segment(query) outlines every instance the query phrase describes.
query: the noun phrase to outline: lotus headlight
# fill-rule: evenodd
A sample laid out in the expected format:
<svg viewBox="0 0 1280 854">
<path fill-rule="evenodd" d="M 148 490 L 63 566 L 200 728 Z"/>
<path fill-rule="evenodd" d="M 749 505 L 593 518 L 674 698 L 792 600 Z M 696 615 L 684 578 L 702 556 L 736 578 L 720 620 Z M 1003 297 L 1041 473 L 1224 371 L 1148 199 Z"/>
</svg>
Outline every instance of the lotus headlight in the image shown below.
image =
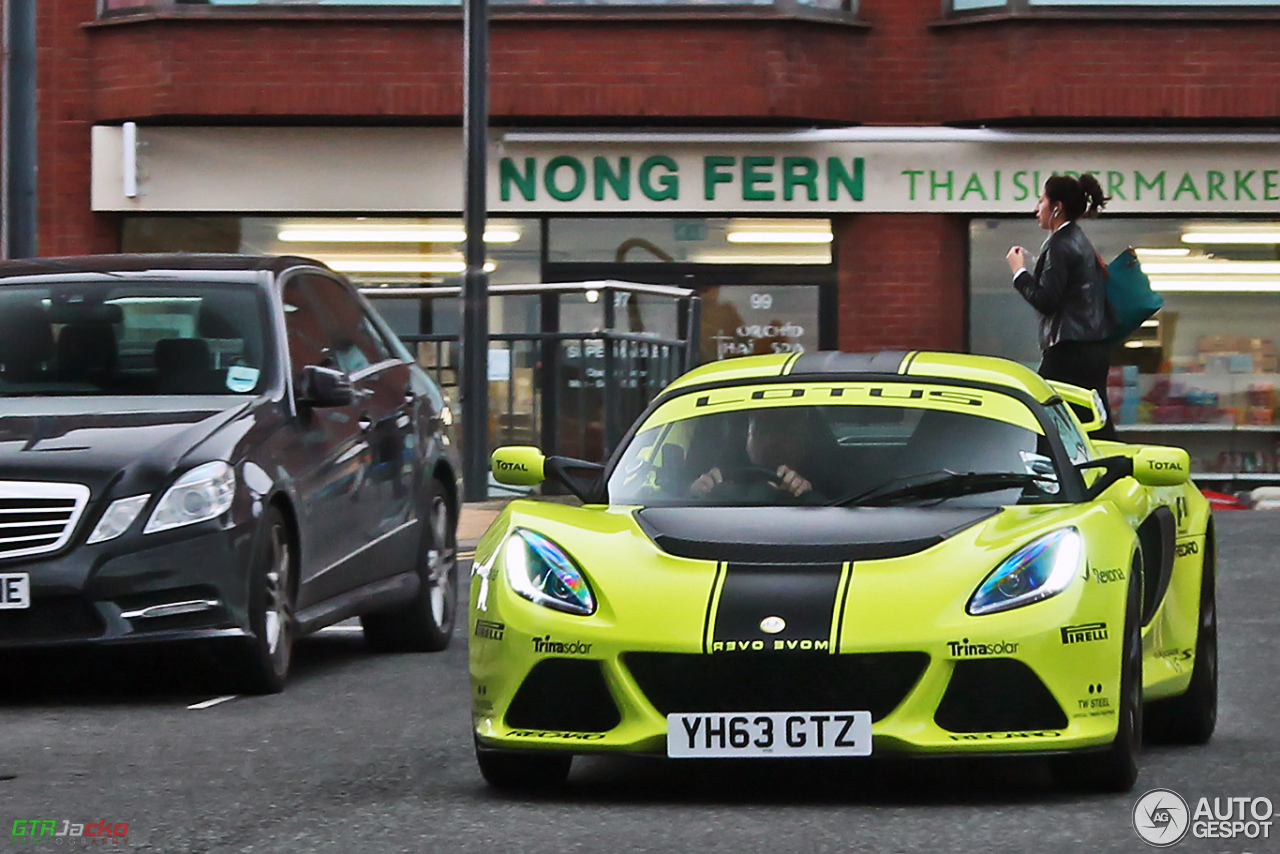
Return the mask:
<svg viewBox="0 0 1280 854">
<path fill-rule="evenodd" d="M 1009 610 L 1049 598 L 1060 593 L 1068 587 L 1080 570 L 1083 551 L 1083 537 L 1075 527 L 1067 527 L 1052 532 L 1024 546 L 1006 560 L 984 580 L 973 596 L 967 608 L 968 613 L 975 616 Z"/>
<path fill-rule="evenodd" d="M 88 545 L 113 539 L 124 533 L 131 525 L 150 499 L 150 493 L 115 500 L 107 508 L 87 540 Z"/>
<path fill-rule="evenodd" d="M 153 533 L 217 518 L 229 509 L 234 496 L 236 481 L 234 470 L 227 462 L 217 461 L 195 467 L 177 479 L 171 487 L 163 494 L 144 529 L 144 533 Z"/>
<path fill-rule="evenodd" d="M 580 615 L 589 615 L 595 612 L 596 605 L 593 595 L 582 572 L 564 550 L 548 538 L 530 530 L 517 528 L 505 545 L 504 562 L 508 580 L 515 592 L 536 603 L 553 609 Z"/>
</svg>

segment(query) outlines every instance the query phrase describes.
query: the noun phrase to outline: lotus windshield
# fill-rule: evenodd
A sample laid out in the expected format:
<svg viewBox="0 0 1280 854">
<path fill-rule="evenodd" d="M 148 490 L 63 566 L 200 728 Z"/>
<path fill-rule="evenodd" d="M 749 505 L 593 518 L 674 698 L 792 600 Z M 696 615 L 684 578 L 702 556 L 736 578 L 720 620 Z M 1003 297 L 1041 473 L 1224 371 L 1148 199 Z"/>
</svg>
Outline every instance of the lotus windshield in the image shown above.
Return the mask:
<svg viewBox="0 0 1280 854">
<path fill-rule="evenodd" d="M 258 289 L 254 285 L 225 283 L 154 282 L 132 281 L 51 283 L 0 286 L 0 397 L 107 395 L 118 396 L 181 395 L 247 395 L 264 388 L 269 351 L 264 308 Z"/>
<path fill-rule="evenodd" d="M 646 506 L 767 505 L 909 506 L 993 506 L 1060 502 L 1060 469 L 1033 413 L 1018 399 L 993 391 L 910 383 L 829 383 L 735 387 L 685 395 L 669 401 L 653 412 L 627 446 L 608 482 L 609 503 Z"/>
</svg>

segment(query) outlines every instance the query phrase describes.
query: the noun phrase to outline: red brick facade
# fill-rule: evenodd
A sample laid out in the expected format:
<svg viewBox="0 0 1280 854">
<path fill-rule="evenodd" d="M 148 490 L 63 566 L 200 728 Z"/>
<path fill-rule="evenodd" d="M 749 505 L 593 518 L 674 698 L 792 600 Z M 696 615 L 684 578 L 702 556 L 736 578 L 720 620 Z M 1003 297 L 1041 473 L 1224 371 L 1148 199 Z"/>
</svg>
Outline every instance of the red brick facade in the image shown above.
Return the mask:
<svg viewBox="0 0 1280 854">
<path fill-rule="evenodd" d="M 491 109 L 494 125 L 690 127 L 989 124 L 1094 127 L 1111 125 L 1176 127 L 1273 125 L 1280 114 L 1280 10 L 1229 18 L 1156 12 L 1116 16 L 994 15 L 961 23 L 945 19 L 938 0 L 861 0 L 858 23 L 778 17 L 766 10 L 698 17 L 696 6 L 629 15 L 584 13 L 582 7 L 525 12 L 498 6 L 492 26 Z M 390 14 L 194 12 L 126 17 L 95 23 L 95 0 L 39 0 L 40 251 L 50 255 L 117 249 L 117 218 L 89 211 L 89 138 L 92 125 L 130 120 L 158 124 L 459 124 L 462 102 L 460 15 L 455 10 Z M 840 344 L 853 350 L 889 346 L 963 346 L 965 231 L 960 217 L 863 215 L 841 219 L 836 228 L 840 257 L 860 259 L 857 271 L 842 264 Z"/>
</svg>

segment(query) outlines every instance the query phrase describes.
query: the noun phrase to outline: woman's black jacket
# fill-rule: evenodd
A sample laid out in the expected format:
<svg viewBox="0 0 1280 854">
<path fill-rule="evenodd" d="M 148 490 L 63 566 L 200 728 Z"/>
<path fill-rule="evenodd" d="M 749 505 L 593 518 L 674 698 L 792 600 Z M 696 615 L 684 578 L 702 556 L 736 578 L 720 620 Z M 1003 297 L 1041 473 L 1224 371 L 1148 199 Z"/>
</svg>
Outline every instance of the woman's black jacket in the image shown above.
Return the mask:
<svg viewBox="0 0 1280 854">
<path fill-rule="evenodd" d="M 1108 275 L 1094 247 L 1082 229 L 1073 221 L 1059 228 L 1046 241 L 1035 265 L 1034 273 L 1023 270 L 1014 280 L 1015 287 L 1040 315 L 1039 341 L 1042 350 L 1064 341 L 1098 341 L 1108 337 L 1112 326 L 1106 301 L 1105 284 Z"/>
</svg>

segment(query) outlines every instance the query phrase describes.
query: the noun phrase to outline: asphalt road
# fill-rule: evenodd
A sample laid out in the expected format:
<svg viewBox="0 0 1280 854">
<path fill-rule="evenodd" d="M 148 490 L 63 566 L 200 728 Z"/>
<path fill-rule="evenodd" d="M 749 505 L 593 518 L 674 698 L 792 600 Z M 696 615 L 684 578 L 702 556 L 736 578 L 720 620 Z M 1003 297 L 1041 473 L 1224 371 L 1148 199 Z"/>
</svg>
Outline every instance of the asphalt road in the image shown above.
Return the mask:
<svg viewBox="0 0 1280 854">
<path fill-rule="evenodd" d="M 1084 796 L 1059 793 L 1038 763 L 936 762 L 777 765 L 748 762 L 724 766 L 630 759 L 578 761 L 567 788 L 544 798 L 510 798 L 487 791 L 473 764 L 469 732 L 464 637 L 438 655 L 376 655 L 365 650 L 358 634 L 341 627 L 302 642 L 297 649 L 296 678 L 281 696 L 234 699 L 200 708 L 211 697 L 201 679 L 201 661 L 185 657 L 43 658 L 4 667 L 0 702 L 0 854 L 25 847 L 9 837 L 13 820 L 126 824 L 129 849 L 168 852 L 478 852 L 695 852 L 713 854 L 933 851 L 1148 852 L 1130 826 L 1136 797 L 1157 786 L 1176 790 L 1195 808 L 1197 798 L 1268 797 L 1280 811 L 1280 692 L 1274 674 L 1280 628 L 1280 513 L 1219 513 L 1222 700 L 1217 735 L 1207 748 L 1148 748 L 1138 786 L 1130 796 Z M 1254 852 L 1280 850 L 1278 838 L 1198 840 L 1188 837 L 1171 851 Z M 45 843 L 44 851 L 89 848 Z"/>
</svg>

